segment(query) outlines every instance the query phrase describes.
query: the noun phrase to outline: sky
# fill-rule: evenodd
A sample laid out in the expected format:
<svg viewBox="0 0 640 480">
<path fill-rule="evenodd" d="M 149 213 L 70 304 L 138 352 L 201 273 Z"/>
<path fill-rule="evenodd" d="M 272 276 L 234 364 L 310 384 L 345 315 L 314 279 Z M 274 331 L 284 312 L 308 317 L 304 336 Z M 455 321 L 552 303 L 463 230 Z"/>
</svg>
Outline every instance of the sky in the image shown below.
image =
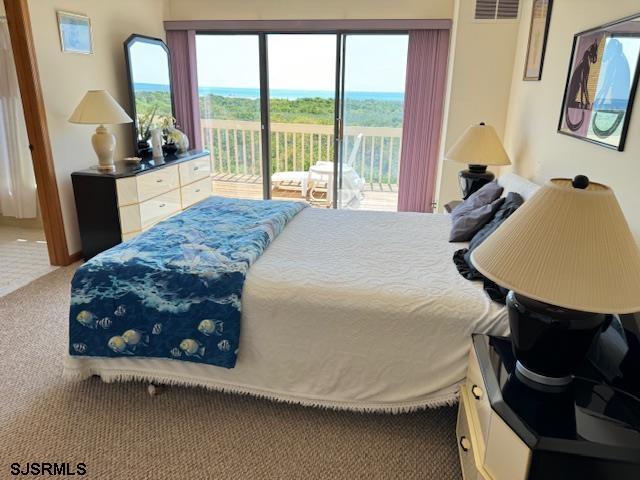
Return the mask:
<svg viewBox="0 0 640 480">
<path fill-rule="evenodd" d="M 169 85 L 169 69 L 168 58 L 164 50 L 156 44 L 151 44 L 143 42 L 137 42 L 130 48 L 131 65 L 134 66 L 132 74 L 134 83 L 151 83 Z"/>
<path fill-rule="evenodd" d="M 301 35 L 295 34 L 268 34 L 269 85 L 271 89 L 304 90 L 333 90 L 335 86 L 336 35 L 316 34 Z M 407 35 L 348 35 L 346 42 L 346 89 L 350 91 L 399 92 L 404 90 L 406 65 Z M 258 39 L 257 35 L 198 35 L 196 39 L 199 86 L 247 88 L 259 88 L 259 70 Z M 141 80 L 150 83 L 156 83 L 149 80 Z"/>
</svg>

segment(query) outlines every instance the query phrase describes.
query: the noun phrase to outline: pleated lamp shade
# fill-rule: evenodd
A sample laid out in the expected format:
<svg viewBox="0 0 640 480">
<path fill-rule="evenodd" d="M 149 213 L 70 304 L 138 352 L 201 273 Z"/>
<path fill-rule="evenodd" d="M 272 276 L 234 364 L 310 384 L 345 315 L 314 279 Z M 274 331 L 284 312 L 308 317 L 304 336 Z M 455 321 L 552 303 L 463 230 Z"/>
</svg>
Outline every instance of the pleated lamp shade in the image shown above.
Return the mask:
<svg viewBox="0 0 640 480">
<path fill-rule="evenodd" d="M 468 164 L 477 165 L 494 165 L 499 166 L 510 165 L 511 162 L 493 126 L 481 123 L 469 127 L 445 155 L 447 160 Z"/>
<path fill-rule="evenodd" d="M 640 311 L 640 252 L 614 194 L 608 186 L 592 182 L 584 189 L 574 187 L 571 179 L 552 179 L 512 215 L 471 254 L 472 263 L 481 273 L 499 285 L 529 298 L 564 308 L 595 313 L 631 313 Z"/>
<path fill-rule="evenodd" d="M 124 110 L 110 94 L 105 90 L 90 90 L 85 95 L 74 111 L 69 119 L 69 123 L 92 124 L 98 125 L 103 124 L 119 124 L 132 122 L 132 120 Z"/>
</svg>

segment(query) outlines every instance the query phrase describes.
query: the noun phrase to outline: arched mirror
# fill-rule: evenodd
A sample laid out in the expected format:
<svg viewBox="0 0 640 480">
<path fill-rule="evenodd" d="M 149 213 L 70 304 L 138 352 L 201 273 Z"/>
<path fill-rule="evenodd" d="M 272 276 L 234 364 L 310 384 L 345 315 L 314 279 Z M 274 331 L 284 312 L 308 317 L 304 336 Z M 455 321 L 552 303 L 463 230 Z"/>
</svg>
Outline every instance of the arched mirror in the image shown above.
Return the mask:
<svg viewBox="0 0 640 480">
<path fill-rule="evenodd" d="M 149 157 L 151 152 L 149 141 L 152 130 L 156 128 L 165 128 L 173 125 L 172 120 L 174 116 L 173 99 L 170 70 L 170 55 L 169 50 L 165 43 L 160 39 L 134 34 L 127 39 L 124 44 L 130 90 L 134 131 L 135 150 L 140 157 Z"/>
</svg>

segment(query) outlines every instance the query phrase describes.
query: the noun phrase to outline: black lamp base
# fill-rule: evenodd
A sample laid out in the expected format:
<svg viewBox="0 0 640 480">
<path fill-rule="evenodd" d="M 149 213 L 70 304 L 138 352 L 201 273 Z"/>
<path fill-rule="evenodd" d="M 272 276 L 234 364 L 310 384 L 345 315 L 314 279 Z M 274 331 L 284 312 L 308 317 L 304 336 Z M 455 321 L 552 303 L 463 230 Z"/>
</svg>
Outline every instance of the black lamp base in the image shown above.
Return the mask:
<svg viewBox="0 0 640 480">
<path fill-rule="evenodd" d="M 566 309 L 530 299 L 510 291 L 507 298 L 513 352 L 518 362 L 516 366 L 518 373 L 529 380 L 540 384 L 557 387 L 569 384 L 575 371 L 583 362 L 593 343 L 598 337 L 607 318 L 606 314 L 597 314 Z"/>
<path fill-rule="evenodd" d="M 486 184 L 494 180 L 495 176 L 492 172 L 485 170 L 488 168 L 483 165 L 469 165 L 469 170 L 464 170 L 459 172 L 459 182 L 461 194 L 464 199 L 466 199 L 472 194 Z"/>
</svg>

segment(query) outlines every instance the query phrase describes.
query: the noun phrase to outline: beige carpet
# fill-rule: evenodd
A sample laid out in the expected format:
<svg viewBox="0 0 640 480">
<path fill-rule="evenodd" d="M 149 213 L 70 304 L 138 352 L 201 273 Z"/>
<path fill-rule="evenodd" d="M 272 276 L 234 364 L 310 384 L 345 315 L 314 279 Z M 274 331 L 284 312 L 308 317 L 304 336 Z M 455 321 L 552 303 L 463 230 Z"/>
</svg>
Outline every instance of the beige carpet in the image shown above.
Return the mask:
<svg viewBox="0 0 640 480">
<path fill-rule="evenodd" d="M 67 334 L 68 285 L 74 268 L 62 268 L 0 299 L 0 478 L 9 478 L 10 464 L 32 462 L 85 462 L 88 475 L 73 478 L 146 479 L 182 478 L 197 479 L 318 479 L 460 479 L 456 449 L 455 408 L 443 408 L 402 415 L 357 414 L 273 403 L 244 396 L 216 393 L 194 388 L 169 387 L 160 396 L 150 397 L 141 383 L 104 384 L 98 379 L 69 384 L 60 377 Z"/>
</svg>

